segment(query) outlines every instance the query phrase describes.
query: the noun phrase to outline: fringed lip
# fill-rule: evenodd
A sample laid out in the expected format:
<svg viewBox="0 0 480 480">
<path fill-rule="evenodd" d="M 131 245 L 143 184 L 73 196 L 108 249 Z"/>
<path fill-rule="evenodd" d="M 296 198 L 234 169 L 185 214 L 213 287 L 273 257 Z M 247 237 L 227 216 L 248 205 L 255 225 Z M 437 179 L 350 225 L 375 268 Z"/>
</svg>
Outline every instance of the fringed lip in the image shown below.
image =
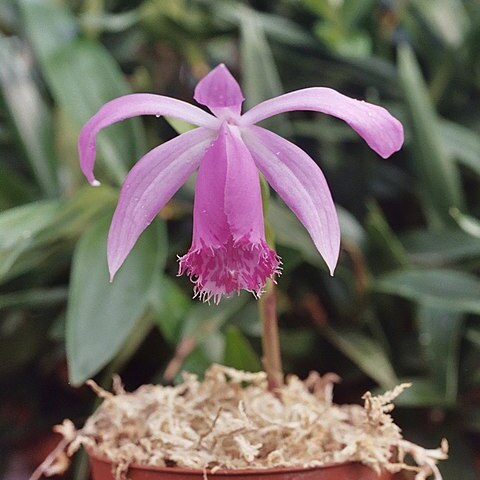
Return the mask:
<svg viewBox="0 0 480 480">
<path fill-rule="evenodd" d="M 194 284 L 194 296 L 205 302 L 213 301 L 217 305 L 223 296 L 230 296 L 243 290 L 249 291 L 258 299 L 263 292 L 263 288 L 267 280 L 281 274 L 281 260 L 277 253 L 269 247 L 265 241 L 252 242 L 245 238 L 236 241 L 231 236 L 227 242 L 219 246 L 193 246 L 186 255 L 179 258 L 179 267 L 178 276 L 186 274 Z"/>
</svg>

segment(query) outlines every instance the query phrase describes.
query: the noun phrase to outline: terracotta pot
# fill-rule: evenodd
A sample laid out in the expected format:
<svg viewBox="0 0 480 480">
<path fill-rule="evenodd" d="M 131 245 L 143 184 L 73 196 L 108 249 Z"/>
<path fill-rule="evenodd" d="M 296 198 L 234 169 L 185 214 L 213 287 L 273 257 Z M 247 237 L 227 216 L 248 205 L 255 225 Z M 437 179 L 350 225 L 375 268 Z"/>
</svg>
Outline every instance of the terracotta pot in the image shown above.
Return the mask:
<svg viewBox="0 0 480 480">
<path fill-rule="evenodd" d="M 294 467 L 290 468 L 225 470 L 220 470 L 213 473 L 207 472 L 207 478 L 217 480 L 253 480 L 259 478 L 263 480 L 393 480 L 394 476 L 386 471 L 379 476 L 373 471 L 365 466 L 358 463 L 347 463 L 343 464 L 309 468 Z M 202 470 L 183 468 L 144 466 L 133 464 L 129 468 L 128 476 L 130 480 L 204 480 L 204 474 Z M 113 480 L 111 462 L 88 451 L 92 473 L 93 480 Z"/>
</svg>

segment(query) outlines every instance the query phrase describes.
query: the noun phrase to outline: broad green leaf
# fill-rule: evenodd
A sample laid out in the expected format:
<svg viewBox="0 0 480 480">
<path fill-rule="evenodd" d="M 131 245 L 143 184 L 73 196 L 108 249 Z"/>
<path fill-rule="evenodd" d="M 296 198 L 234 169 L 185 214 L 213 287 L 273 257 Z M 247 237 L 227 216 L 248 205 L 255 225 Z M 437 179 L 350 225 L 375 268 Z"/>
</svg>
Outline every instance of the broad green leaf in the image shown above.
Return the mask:
<svg viewBox="0 0 480 480">
<path fill-rule="evenodd" d="M 412 383 L 411 387 L 407 389 L 395 400 L 395 404 L 400 407 L 417 407 L 422 408 L 429 407 L 444 406 L 444 392 L 430 379 L 416 377 L 412 378 L 403 378 L 399 379 L 398 383 Z"/>
<path fill-rule="evenodd" d="M 71 247 L 64 241 L 77 239 L 80 235 L 90 224 L 104 212 L 112 209 L 116 197 L 111 189 L 104 187 L 98 188 L 86 187 L 74 197 L 66 201 L 56 200 L 37 202 L 10 209 L 0 213 L 0 279 L 6 280 L 31 270 L 41 264 L 52 264 L 61 258 Z"/>
<path fill-rule="evenodd" d="M 462 230 L 464 232 L 477 239 L 480 239 L 480 220 L 470 215 L 466 214 L 462 212 L 458 209 L 455 208 L 450 211 L 452 217 L 458 225 Z"/>
<path fill-rule="evenodd" d="M 408 233 L 401 237 L 401 241 L 408 254 L 411 261 L 428 265 L 440 265 L 468 258 L 478 257 L 480 254 L 480 239 L 471 236 L 460 230 L 453 229 L 437 231 L 431 230 L 420 230 L 420 229 Z"/>
<path fill-rule="evenodd" d="M 0 213 L 0 251 L 5 251 L 15 247 L 24 242 L 31 242 L 34 237 L 54 220 L 61 211 L 61 202 L 57 200 L 48 200 L 46 201 L 34 202 L 29 204 L 13 208 Z"/>
<path fill-rule="evenodd" d="M 185 316 L 191 305 L 190 299 L 178 285 L 174 280 L 164 276 L 159 281 L 157 288 L 152 289 L 151 302 L 155 312 L 155 321 L 166 340 L 171 344 L 176 344 L 180 341 L 180 336 Z"/>
<path fill-rule="evenodd" d="M 0 294 L 0 311 L 11 308 L 28 308 L 35 307 L 35 308 L 61 304 L 65 302 L 67 298 L 67 289 L 62 287 L 58 287 L 54 288 L 42 288 L 23 290 L 10 293 Z"/>
<path fill-rule="evenodd" d="M 370 202 L 368 206 L 368 214 L 366 220 L 366 228 L 369 239 L 369 248 L 372 259 L 371 266 L 377 271 L 384 271 L 387 269 L 397 268 L 408 264 L 406 253 L 402 245 L 391 228 L 388 224 L 382 212 L 376 203 Z"/>
<path fill-rule="evenodd" d="M 149 293 L 153 276 L 161 268 L 162 254 L 161 235 L 159 235 L 159 226 L 154 224 L 144 232 L 111 284 L 109 280 L 106 259 L 107 234 L 110 218 L 98 221 L 82 236 L 74 252 L 67 313 L 66 340 L 70 380 L 75 385 L 79 385 L 95 374 L 116 355 L 145 313 L 149 302 Z"/>
<path fill-rule="evenodd" d="M 241 35 L 241 45 L 243 80 L 243 89 L 246 100 L 246 108 L 250 108 L 264 100 L 284 93 L 283 89 L 270 47 L 265 36 L 262 26 L 254 12 L 247 8 L 239 6 L 238 12 Z"/>
<path fill-rule="evenodd" d="M 65 6 L 65 2 L 60 2 L 53 0 L 18 0 L 23 20 L 27 29 L 28 37 L 41 63 L 44 64 L 50 56 L 62 49 L 64 45 L 68 43 L 78 35 L 78 26 L 75 18 L 72 12 Z"/>
<path fill-rule="evenodd" d="M 423 0 L 412 0 L 412 7 L 422 16 L 422 23 L 426 24 L 446 46 L 453 48 L 458 48 L 462 44 L 470 26 L 469 18 L 463 2 L 459 1 L 443 0 L 437 0 L 434 2 L 426 2 Z"/>
<path fill-rule="evenodd" d="M 219 305 L 214 305 L 198 303 L 194 303 L 192 307 L 185 317 L 183 327 L 182 338 L 187 337 L 192 337 L 199 343 L 201 343 L 214 333 L 219 331 L 229 318 L 236 314 L 247 302 L 249 298 L 245 293 L 241 295 L 222 299 Z"/>
<path fill-rule="evenodd" d="M 384 293 L 400 296 L 416 302 L 422 305 L 455 312 L 480 313 L 480 282 L 474 275 L 456 270 L 442 269 L 402 269 L 379 277 L 372 286 L 373 290 Z"/>
<path fill-rule="evenodd" d="M 280 95 L 284 92 L 278 71 L 262 25 L 254 11 L 239 5 L 238 14 L 241 37 L 241 58 L 243 77 L 242 85 L 245 98 L 245 108 L 250 108 L 264 100 Z M 276 117 L 269 120 L 264 124 L 285 135 L 292 130 L 286 118 L 280 119 Z"/>
<path fill-rule="evenodd" d="M 460 124 L 445 120 L 442 120 L 440 125 L 442 136 L 451 156 L 457 159 L 459 163 L 469 168 L 478 175 L 480 175 L 480 137 L 478 133 Z"/>
<path fill-rule="evenodd" d="M 420 306 L 417 316 L 417 321 L 419 332 L 419 338 L 429 369 L 430 375 L 434 383 L 443 394 L 444 401 L 448 404 L 454 405 L 456 400 L 458 388 L 458 371 L 460 342 L 464 318 L 462 314 L 457 312 L 446 311 L 442 309 Z"/>
<path fill-rule="evenodd" d="M 41 231 L 45 229 L 55 221 L 61 210 L 61 202 L 52 200 L 50 201 L 36 202 L 22 206 L 13 208 L 0 213 L 0 280 L 8 273 L 22 253 L 38 244 L 38 237 Z"/>
<path fill-rule="evenodd" d="M 171 117 L 166 116 L 165 119 L 172 128 L 179 134 L 185 133 L 195 128 L 197 128 L 193 125 L 187 122 L 177 118 Z"/>
<path fill-rule="evenodd" d="M 339 327 L 328 326 L 320 328 L 320 331 L 325 337 L 331 343 L 347 357 L 361 370 L 371 378 L 375 380 L 382 388 L 387 389 L 391 388 L 399 383 L 391 363 L 380 343 L 375 342 L 372 338 L 361 332 Z"/>
<path fill-rule="evenodd" d="M 56 101 L 59 105 L 74 121 L 78 129 L 106 102 L 116 97 L 130 93 L 130 89 L 119 68 L 106 49 L 98 42 L 82 39 L 77 36 L 78 26 L 74 17 L 66 7 L 52 0 L 20 0 L 26 29 L 37 54 L 44 75 Z M 122 182 L 128 167 L 145 151 L 145 139 L 138 120 L 128 120 L 112 127 L 99 135 L 99 150 L 109 168 L 109 172 L 118 184 Z"/>
<path fill-rule="evenodd" d="M 134 9 L 129 11 L 116 14 L 112 14 L 103 12 L 87 12 L 81 16 L 80 22 L 85 29 L 96 34 L 99 32 L 111 32 L 115 33 L 122 32 L 132 27 L 139 22 L 141 16 L 139 9 Z"/>
<path fill-rule="evenodd" d="M 48 58 L 44 67 L 48 72 L 49 84 L 59 104 L 80 128 L 106 101 L 130 93 L 129 89 L 118 67 L 108 53 L 98 44 L 92 41 L 84 40 L 77 40 L 67 44 L 64 48 Z M 118 184 L 122 182 L 128 166 L 135 162 L 145 150 L 145 140 L 138 120 L 129 120 L 113 126 L 99 134 L 99 150 Z"/>
<path fill-rule="evenodd" d="M 420 68 L 410 47 L 405 44 L 399 48 L 399 75 L 409 113 L 413 140 L 412 153 L 414 160 L 413 166 L 417 173 L 420 192 L 424 205 L 425 212 L 429 217 L 430 223 L 435 227 L 447 225 L 452 223 L 449 212 L 452 207 L 463 208 L 464 200 L 458 171 L 448 152 L 441 134 L 439 120 L 429 97 L 428 91 L 421 73 Z"/>
<path fill-rule="evenodd" d="M 232 325 L 227 328 L 225 335 L 225 343 L 224 364 L 227 366 L 246 371 L 256 372 L 261 370 L 261 362 L 257 355 L 245 336 L 243 334 L 237 327 Z"/>
<path fill-rule="evenodd" d="M 16 13 L 15 9 L 16 5 L 15 4 L 15 0 L 5 0 L 0 3 L 0 23 L 5 30 L 8 28 L 12 28 L 15 23 L 16 17 L 15 13 Z"/>
<path fill-rule="evenodd" d="M 92 224 L 90 223 L 106 212 L 110 212 L 116 204 L 117 198 L 117 192 L 112 188 L 105 186 L 97 187 L 93 187 L 86 185 L 76 193 L 74 197 L 62 202 L 60 211 L 52 225 L 47 229 L 41 232 L 40 239 L 45 243 L 50 243 L 62 238 L 75 240 Z"/>
<path fill-rule="evenodd" d="M 37 193 L 31 184 L 28 183 L 11 168 L 4 164 L 0 165 L 0 212 L 19 205 L 31 202 L 35 199 Z"/>
<path fill-rule="evenodd" d="M 271 197 L 269 201 L 268 214 L 267 212 L 268 221 L 274 232 L 276 241 L 280 245 L 292 248 L 300 252 L 304 260 L 315 266 L 322 268 L 326 268 L 323 260 L 306 230 L 300 222 L 290 210 L 282 203 Z M 337 205 L 337 211 L 343 240 L 353 243 L 361 248 L 365 241 L 365 233 L 362 227 L 352 214 Z"/>
<path fill-rule="evenodd" d="M 219 332 L 213 332 L 208 338 L 188 355 L 181 367 L 181 370 L 175 378 L 175 382 L 178 383 L 182 381 L 181 374 L 184 371 L 196 374 L 202 376 L 207 369 L 214 363 L 219 363 L 223 360 L 224 344 L 224 336 Z"/>
<path fill-rule="evenodd" d="M 58 191 L 57 174 L 55 168 L 55 159 L 53 149 L 52 120 L 51 115 L 35 83 L 29 61 L 28 50 L 16 38 L 0 38 L 0 89 L 6 104 L 19 138 L 25 151 L 32 170 L 38 183 L 46 196 L 53 197 Z"/>
<path fill-rule="evenodd" d="M 298 250 L 302 255 L 305 260 L 321 268 L 326 268 L 323 259 L 322 259 L 308 233 L 295 216 L 288 208 L 272 198 L 270 198 L 268 212 L 268 221 L 275 234 L 276 243 Z"/>
<path fill-rule="evenodd" d="M 299 25 L 285 16 L 268 13 L 264 13 L 257 10 L 254 14 L 268 38 L 283 45 L 299 47 L 315 47 L 316 44 L 313 38 Z M 230 24 L 238 24 L 239 20 L 238 4 L 231 2 L 215 2 L 215 13 L 218 18 Z"/>
</svg>

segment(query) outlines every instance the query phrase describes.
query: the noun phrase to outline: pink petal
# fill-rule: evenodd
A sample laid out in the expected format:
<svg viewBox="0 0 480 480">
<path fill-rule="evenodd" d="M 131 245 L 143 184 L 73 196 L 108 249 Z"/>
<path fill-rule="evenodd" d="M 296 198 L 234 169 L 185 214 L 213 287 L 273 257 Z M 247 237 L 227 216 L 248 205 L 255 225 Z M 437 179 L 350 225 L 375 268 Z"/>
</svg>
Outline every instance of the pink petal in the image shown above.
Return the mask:
<svg viewBox="0 0 480 480">
<path fill-rule="evenodd" d="M 332 275 L 338 259 L 340 244 L 340 232 L 337 215 L 330 191 L 324 176 L 320 169 L 316 164 L 303 150 L 279 136 L 255 125 L 242 130 L 243 138 L 255 161 L 257 166 L 267 181 L 276 191 L 303 224 L 311 236 L 315 245 L 327 264 Z"/>
<path fill-rule="evenodd" d="M 332 89 L 320 87 L 313 87 L 292 92 L 260 103 L 247 112 L 241 117 L 240 124 L 246 126 L 254 124 L 274 115 L 285 112 L 298 110 L 319 111 L 340 118 L 350 125 L 367 143 L 371 148 L 385 159 L 401 148 L 404 138 L 402 124 L 382 107 L 347 97 Z"/>
<path fill-rule="evenodd" d="M 195 170 L 214 136 L 214 132 L 205 128 L 197 128 L 181 135 L 161 145 L 149 152 L 135 164 L 127 176 L 121 189 L 118 204 L 114 214 L 109 233 L 107 254 L 110 274 L 112 278 L 120 267 L 143 231 L 152 221 L 161 209 Z"/>
<path fill-rule="evenodd" d="M 86 123 L 81 131 L 78 144 L 81 168 L 88 181 L 92 184 L 97 184 L 93 173 L 96 151 L 96 135 L 102 129 L 114 123 L 139 115 L 171 116 L 193 124 L 213 129 L 218 128 L 218 120 L 206 112 L 194 106 L 179 100 L 163 96 L 151 94 L 132 94 L 117 98 L 107 103 Z"/>
<path fill-rule="evenodd" d="M 197 102 L 208 107 L 214 114 L 221 118 L 228 118 L 228 114 L 239 115 L 244 98 L 240 86 L 224 64 L 220 64 L 208 74 L 200 80 L 195 89 L 194 98 Z"/>
<path fill-rule="evenodd" d="M 279 259 L 274 251 L 269 248 L 264 237 L 264 226 L 259 176 L 254 162 L 239 133 L 238 128 L 223 124 L 218 136 L 206 153 L 200 165 L 195 192 L 193 241 L 189 252 L 180 259 L 179 274 L 186 273 L 195 283 L 195 294 L 205 301 L 214 298 L 216 303 L 223 296 L 245 289 L 259 296 L 267 279 L 279 271 Z"/>
<path fill-rule="evenodd" d="M 237 128 L 223 124 L 215 141 L 207 151 L 201 162 L 195 188 L 194 221 L 193 244 L 202 242 L 217 247 L 223 244 L 232 236 L 235 241 L 246 236 L 252 241 L 257 241 L 264 237 L 264 226 L 261 193 L 258 171 L 250 153 L 244 144 Z"/>
</svg>

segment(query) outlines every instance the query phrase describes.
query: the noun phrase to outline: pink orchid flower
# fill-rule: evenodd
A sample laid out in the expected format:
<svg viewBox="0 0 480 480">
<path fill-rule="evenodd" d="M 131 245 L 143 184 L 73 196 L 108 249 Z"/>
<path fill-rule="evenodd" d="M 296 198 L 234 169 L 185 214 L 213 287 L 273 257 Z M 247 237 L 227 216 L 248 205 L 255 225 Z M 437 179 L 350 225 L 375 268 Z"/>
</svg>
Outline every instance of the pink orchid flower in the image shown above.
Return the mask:
<svg viewBox="0 0 480 480">
<path fill-rule="evenodd" d="M 137 115 L 171 116 L 199 126 L 151 150 L 130 170 L 123 184 L 108 236 L 108 265 L 112 280 L 140 235 L 179 188 L 198 169 L 195 191 L 192 244 L 188 253 L 179 259 L 179 274 L 186 273 L 195 284 L 194 291 L 202 300 L 219 301 L 221 297 L 245 289 L 259 297 L 267 279 L 279 273 L 280 258 L 265 242 L 259 171 L 306 228 L 332 274 L 338 259 L 340 244 L 340 231 L 334 204 L 325 178 L 318 166 L 303 150 L 281 137 L 254 124 L 274 115 L 295 110 L 306 110 L 327 113 L 345 121 L 384 159 L 401 148 L 403 141 L 403 126 L 383 108 L 347 97 L 332 89 L 319 87 L 302 89 L 262 102 L 242 115 L 240 110 L 244 99 L 240 86 L 222 63 L 201 80 L 196 87 L 194 97 L 198 103 L 207 106 L 213 115 L 197 107 L 176 99 L 152 94 L 131 94 L 113 100 L 104 105 L 85 125 L 80 135 L 79 150 L 82 170 L 91 185 L 99 185 L 93 174 L 97 133 L 109 125 Z"/>
</svg>

